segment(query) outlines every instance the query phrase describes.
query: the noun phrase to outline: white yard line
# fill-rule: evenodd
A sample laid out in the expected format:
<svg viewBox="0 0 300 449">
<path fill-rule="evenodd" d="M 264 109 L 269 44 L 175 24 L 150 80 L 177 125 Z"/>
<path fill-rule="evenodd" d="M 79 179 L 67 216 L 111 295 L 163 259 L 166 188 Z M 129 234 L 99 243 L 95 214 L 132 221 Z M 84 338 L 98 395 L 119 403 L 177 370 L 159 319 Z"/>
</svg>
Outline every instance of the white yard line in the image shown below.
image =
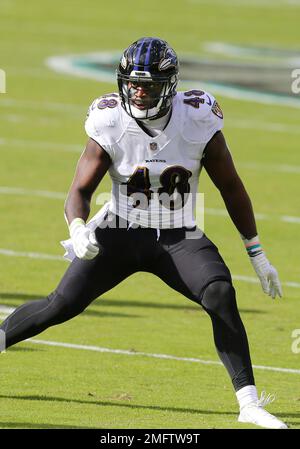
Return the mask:
<svg viewBox="0 0 300 449">
<path fill-rule="evenodd" d="M 25 122 L 32 124 L 32 120 L 37 128 L 40 125 L 51 127 L 53 126 L 60 127 L 64 126 L 64 122 L 60 118 L 56 116 L 54 117 L 50 117 L 47 115 L 43 115 L 35 116 L 33 120 L 32 117 L 27 114 L 19 114 L 11 113 L 1 114 L 0 112 L 0 120 L 1 122 L 16 123 L 20 124 L 21 123 L 27 123 Z"/>
<path fill-rule="evenodd" d="M 54 347 L 58 347 L 103 353 L 131 356 L 139 356 L 164 360 L 172 360 L 182 362 L 198 363 L 206 365 L 216 365 L 223 366 L 220 361 L 206 360 L 198 358 L 188 357 L 182 357 L 166 354 L 149 353 L 129 350 L 107 348 L 96 346 L 76 344 L 36 339 L 28 339 L 25 341 L 39 345 L 45 345 Z M 257 369 L 264 370 L 287 373 L 300 374 L 300 370 L 287 368 L 258 365 L 253 365 L 253 368 Z M 4 306 L 0 306 L 0 316 L 4 318 L 13 312 L 16 309 Z"/>
<path fill-rule="evenodd" d="M 294 174 L 300 174 L 300 165 L 281 164 L 277 164 L 259 163 L 250 161 L 246 162 L 242 162 L 236 161 L 236 165 L 240 167 L 249 169 L 257 171 L 268 172 L 272 172 L 270 173 L 276 172 Z"/>
<path fill-rule="evenodd" d="M 54 255 L 42 253 L 17 251 L 8 249 L 0 248 L 0 255 L 12 257 L 21 257 L 37 259 L 44 260 L 51 260 L 67 262 L 67 260 L 63 258 L 63 256 Z M 258 278 L 254 277 L 239 275 L 234 275 L 233 273 L 232 277 L 234 280 L 249 283 L 254 283 L 258 284 L 259 282 Z M 300 288 L 300 283 L 291 281 L 282 281 L 282 286 L 294 288 Z"/>
<path fill-rule="evenodd" d="M 227 6 L 243 7 L 250 8 L 265 8 L 269 7 L 270 8 L 295 7 L 300 7 L 300 0 L 250 0 L 252 1 L 246 0 L 187 0 L 187 3 L 194 4 L 212 5 Z"/>
<path fill-rule="evenodd" d="M 68 113 L 74 113 L 77 115 L 82 115 L 83 119 L 86 112 L 87 112 L 89 104 L 83 105 L 64 103 L 44 101 L 35 101 L 21 100 L 10 98 L 5 99 L 1 99 L 0 108 L 14 107 L 19 111 L 20 109 L 31 110 L 36 110 L 39 114 L 41 110 L 42 111 L 46 111 Z"/>
<path fill-rule="evenodd" d="M 259 213 L 255 213 L 255 216 L 256 220 L 261 221 L 265 220 L 285 222 L 284 223 L 300 224 L 300 216 L 277 215 L 274 214 L 274 215 Z M 227 210 L 225 209 L 207 208 L 205 207 L 204 211 L 206 215 L 215 216 L 229 217 Z"/>
<path fill-rule="evenodd" d="M 67 193 L 42 190 L 28 189 L 23 188 L 15 187 L 0 186 L 0 194 L 7 195 L 11 195 L 32 196 L 44 198 L 65 200 L 67 195 Z"/>
<path fill-rule="evenodd" d="M 286 125 L 281 123 L 271 122 L 268 123 L 264 122 L 257 122 L 249 120 L 242 120 L 230 118 L 226 120 L 226 128 L 235 129 L 249 129 L 259 131 L 277 133 L 283 133 L 298 135 L 300 134 L 300 128 L 296 125 Z M 6 121 L 10 123 L 19 123 L 30 122 L 33 120 L 31 115 L 25 114 L 5 113 L 7 114 L 0 114 L 0 118 L 2 122 Z M 64 126 L 64 123 L 60 117 L 49 117 L 44 113 L 43 117 L 40 115 L 34 118 L 35 124 L 50 125 L 59 125 Z M 61 109 L 57 107 L 57 111 L 59 112 L 70 113 L 66 107 L 66 111 L 63 111 L 63 103 Z M 85 111 L 81 111 L 80 115 L 77 113 L 75 114 L 82 117 L 82 124 L 85 116 Z M 37 112 L 41 113 L 41 110 L 46 110 L 41 105 L 41 108 L 36 107 Z M 52 111 L 56 109 L 50 107 L 47 111 Z"/>
<path fill-rule="evenodd" d="M 90 351 L 123 355 L 132 356 L 139 356 L 162 359 L 167 360 L 173 360 L 183 362 L 187 362 L 198 363 L 208 365 L 216 365 L 223 366 L 223 364 L 218 361 L 206 360 L 198 358 L 184 357 L 180 357 L 167 354 L 148 353 L 135 351 L 116 349 L 107 348 L 95 346 L 73 344 L 43 340 L 35 339 L 29 339 L 25 340 L 31 343 L 51 346 Z M 253 365 L 253 368 L 264 370 L 274 371 L 279 372 L 300 374 L 300 369 L 293 369 L 277 367 L 258 365 Z"/>
<path fill-rule="evenodd" d="M 9 147 L 11 151 L 11 147 L 25 148 L 28 150 L 34 149 L 41 150 L 53 150 L 67 152 L 73 152 L 78 153 L 84 150 L 82 145 L 66 143 L 58 143 L 46 141 L 27 140 L 19 139 L 14 139 L 0 138 L 0 146 Z"/>
<path fill-rule="evenodd" d="M 82 120 L 84 120 L 89 104 L 82 105 L 65 103 L 41 101 L 41 102 L 6 98 L 1 99 L 0 108 L 14 107 L 18 111 L 21 109 L 25 109 L 25 111 L 31 110 L 35 110 L 40 114 L 41 111 L 69 113 L 73 113 L 82 116 Z M 247 119 L 236 118 L 232 117 L 226 119 L 226 124 L 229 128 L 246 129 L 251 129 L 276 132 L 281 133 L 300 134 L 300 129 L 298 125 L 288 124 L 277 122 L 255 121 Z M 7 114 L 7 118 L 11 119 L 11 114 Z"/>
<path fill-rule="evenodd" d="M 84 145 L 59 142 L 40 141 L 32 140 L 18 139 L 4 138 L 0 138 L 0 146 L 9 147 L 10 152 L 13 148 L 24 148 L 28 150 L 53 150 L 67 152 L 72 152 L 79 153 L 83 151 Z M 294 165 L 289 164 L 259 163 L 251 161 L 244 162 L 236 160 L 235 162 L 238 167 L 246 168 L 251 170 L 275 173 L 273 172 L 295 174 L 300 174 L 300 165 L 292 164 Z"/>
<path fill-rule="evenodd" d="M 233 280 L 245 282 L 250 283 L 259 284 L 260 282 L 258 278 L 257 277 L 253 277 L 241 275 L 232 275 Z M 283 286 L 287 287 L 296 288 L 300 288 L 300 283 L 296 282 L 288 281 L 284 281 L 286 282 L 281 282 Z"/>
<path fill-rule="evenodd" d="M 0 186 L 0 195 L 10 195 L 31 196 L 43 198 L 52 199 L 65 200 L 68 193 L 43 190 L 29 189 L 18 187 Z M 300 216 L 276 215 L 272 215 L 260 213 L 255 213 L 256 220 L 268 220 L 284 222 L 285 223 L 300 224 Z M 205 208 L 205 215 L 215 216 L 228 217 L 228 213 L 226 209 Z"/>
<path fill-rule="evenodd" d="M 45 253 L 29 252 L 25 252 L 12 250 L 8 249 L 0 248 L 0 255 L 8 256 L 13 257 L 21 257 L 37 259 L 42 260 L 51 260 L 62 261 L 66 261 L 62 256 L 46 254 Z"/>
<path fill-rule="evenodd" d="M 32 68 L 9 66 L 5 65 L 5 70 L 8 77 L 11 75 L 16 76 L 20 78 L 28 77 L 42 79 L 58 79 L 58 75 L 54 72 L 40 67 Z M 67 81 L 72 81 L 73 76 L 67 73 L 61 73 L 59 77 L 59 81 L 63 79 Z M 27 45 L 30 45 L 31 51 L 33 46 L 37 45 L 39 46 L 41 45 L 35 41 L 37 40 L 32 40 L 31 42 L 27 41 L 26 42 Z M 113 78 L 110 79 L 111 83 Z"/>
<path fill-rule="evenodd" d="M 266 122 L 264 121 L 260 122 L 248 120 L 235 119 L 231 117 L 226 120 L 226 126 L 230 128 L 237 129 L 252 129 L 256 130 L 276 132 L 281 133 L 296 134 L 300 134 L 300 130 L 299 126 L 295 125 L 287 125 L 282 123 L 270 122 Z"/>
</svg>

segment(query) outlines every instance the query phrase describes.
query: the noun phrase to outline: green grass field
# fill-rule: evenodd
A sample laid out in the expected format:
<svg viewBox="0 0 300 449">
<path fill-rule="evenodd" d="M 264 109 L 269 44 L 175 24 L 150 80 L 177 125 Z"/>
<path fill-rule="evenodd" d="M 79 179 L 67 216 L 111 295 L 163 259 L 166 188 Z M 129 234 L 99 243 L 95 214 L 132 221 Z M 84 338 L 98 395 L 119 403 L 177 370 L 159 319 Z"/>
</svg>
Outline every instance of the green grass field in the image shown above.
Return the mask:
<svg viewBox="0 0 300 449">
<path fill-rule="evenodd" d="M 115 85 L 53 72 L 45 63 L 46 58 L 56 55 L 75 54 L 102 51 L 120 51 L 142 35 L 157 35 L 167 40 L 181 54 L 202 56 L 204 42 L 224 42 L 239 45 L 299 50 L 300 3 L 276 0 L 263 2 L 181 0 L 176 2 L 155 0 L 133 5 L 129 2 L 70 1 L 0 0 L 0 66 L 7 75 L 7 94 L 0 94 L 0 237 L 0 316 L 7 315 L 7 309 L 47 295 L 55 288 L 68 264 L 59 258 L 63 252 L 59 242 L 68 236 L 63 214 L 64 196 L 54 194 L 68 191 L 79 155 L 86 141 L 83 125 L 87 108 L 94 98 L 116 89 Z M 66 323 L 49 329 L 35 338 L 39 340 L 77 345 L 76 347 L 53 346 L 25 341 L 0 354 L 0 428 L 159 428 L 220 428 L 252 428 L 237 422 L 238 407 L 230 380 L 223 366 L 181 360 L 187 358 L 219 362 L 213 343 L 210 319 L 202 310 L 149 274 L 138 273 L 98 299 L 81 315 Z M 263 294 L 258 283 L 250 282 L 255 276 L 237 232 L 225 213 L 221 197 L 203 172 L 199 191 L 206 193 L 205 232 L 218 246 L 234 276 L 240 311 L 248 333 L 252 357 L 258 390 L 274 393 L 277 399 L 267 409 L 287 422 L 291 428 L 300 428 L 299 400 L 300 354 L 292 351 L 292 331 L 300 327 L 299 299 L 300 295 L 299 234 L 300 226 L 299 187 L 300 173 L 299 134 L 300 109 L 277 104 L 265 104 L 217 95 L 226 119 L 224 132 L 240 173 L 250 194 L 257 214 L 259 234 L 268 256 L 279 272 L 283 285 L 284 299 L 273 301 Z M 97 192 L 110 190 L 110 181 L 106 177 Z M 94 352 L 91 347 L 108 348 L 110 352 Z M 153 354 L 170 355 L 171 359 L 154 357 Z M 41 258 L 41 255 L 59 256 L 57 259 Z M 288 370 L 267 370 L 269 366 Z M 29 253 L 38 253 L 40 257 L 29 257 Z M 119 354 L 113 350 L 132 351 Z M 98 210 L 94 200 L 92 211 Z"/>
</svg>

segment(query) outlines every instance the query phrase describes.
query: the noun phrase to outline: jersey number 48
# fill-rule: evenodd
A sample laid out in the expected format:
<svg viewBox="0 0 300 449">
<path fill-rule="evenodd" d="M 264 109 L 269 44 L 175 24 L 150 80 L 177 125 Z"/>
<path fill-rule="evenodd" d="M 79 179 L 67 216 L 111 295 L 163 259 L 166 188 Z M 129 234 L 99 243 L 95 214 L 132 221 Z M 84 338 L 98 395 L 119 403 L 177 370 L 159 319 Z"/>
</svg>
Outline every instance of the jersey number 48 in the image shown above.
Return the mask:
<svg viewBox="0 0 300 449">
<path fill-rule="evenodd" d="M 181 166 L 174 165 L 167 168 L 162 172 L 159 179 L 161 186 L 158 188 L 157 193 L 160 204 L 171 210 L 183 208 L 186 202 L 187 195 L 190 191 L 190 185 L 188 181 L 192 174 L 192 172 Z M 154 194 L 153 190 L 151 190 L 151 185 L 148 168 L 139 166 L 135 170 L 126 183 L 121 184 L 126 187 L 126 194 L 136 201 L 132 206 L 147 210 L 150 201 Z"/>
</svg>

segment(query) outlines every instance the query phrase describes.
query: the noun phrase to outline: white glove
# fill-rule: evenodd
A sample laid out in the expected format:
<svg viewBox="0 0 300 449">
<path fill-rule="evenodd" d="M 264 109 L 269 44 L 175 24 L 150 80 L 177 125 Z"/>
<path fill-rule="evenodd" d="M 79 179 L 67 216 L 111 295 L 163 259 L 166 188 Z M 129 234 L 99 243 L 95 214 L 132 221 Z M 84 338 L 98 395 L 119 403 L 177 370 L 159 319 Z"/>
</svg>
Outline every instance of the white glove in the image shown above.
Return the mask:
<svg viewBox="0 0 300 449">
<path fill-rule="evenodd" d="M 99 247 L 96 240 L 95 233 L 88 228 L 85 224 L 84 220 L 80 218 L 75 218 L 71 223 L 69 227 L 71 240 L 72 242 L 74 251 L 77 257 L 81 259 L 90 260 L 94 258 L 98 255 L 99 251 Z"/>
<path fill-rule="evenodd" d="M 243 241 L 248 253 L 252 265 L 257 275 L 260 280 L 263 291 L 274 299 L 275 299 L 277 294 L 280 297 L 282 297 L 282 290 L 281 285 L 277 271 L 270 263 L 267 258 L 261 247 L 258 235 L 248 240 L 242 236 Z"/>
<path fill-rule="evenodd" d="M 251 263 L 257 275 L 260 280 L 263 291 L 274 299 L 276 298 L 276 294 L 277 295 L 282 298 L 282 290 L 281 285 L 277 271 L 270 263 L 264 253 L 262 253 L 250 258 Z"/>
</svg>

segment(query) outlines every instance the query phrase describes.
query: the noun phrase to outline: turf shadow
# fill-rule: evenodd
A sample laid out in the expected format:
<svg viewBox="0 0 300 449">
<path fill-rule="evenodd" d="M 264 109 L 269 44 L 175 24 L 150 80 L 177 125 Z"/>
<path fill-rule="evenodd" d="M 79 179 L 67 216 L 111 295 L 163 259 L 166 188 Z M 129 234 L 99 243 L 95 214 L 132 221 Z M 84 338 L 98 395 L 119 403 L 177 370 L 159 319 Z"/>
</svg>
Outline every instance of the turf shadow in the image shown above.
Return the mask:
<svg viewBox="0 0 300 449">
<path fill-rule="evenodd" d="M 96 405 L 104 407 L 116 407 L 145 410 L 162 411 L 180 413 L 184 413 L 204 415 L 224 415 L 237 416 L 238 411 L 217 411 L 197 409 L 190 408 L 154 406 L 152 405 L 130 404 L 111 401 L 86 400 L 80 399 L 74 399 L 41 395 L 30 395 L 26 396 L 22 395 L 0 395 L 0 398 L 5 399 L 27 400 L 32 401 L 40 401 L 63 402 L 90 405 Z M 278 413 L 274 412 L 275 415 L 282 418 L 300 418 L 300 413 Z M 286 420 L 288 425 L 298 427 L 300 426 L 299 422 Z M 75 426 L 63 426 L 70 429 Z M 54 428 L 57 426 L 49 426 Z M 17 423 L 11 423 L 12 425 Z"/>
<path fill-rule="evenodd" d="M 79 426 L 73 425 L 75 426 L 65 425 L 58 425 L 43 423 L 34 423 L 36 424 L 25 422 L 7 422 L 0 420 L 0 429 L 11 429 L 9 428 L 16 429 L 95 429 L 95 427 Z"/>
<path fill-rule="evenodd" d="M 172 304 L 165 302 L 161 303 L 157 303 L 149 301 L 136 301 L 128 300 L 102 299 L 99 297 L 90 304 L 94 307 L 124 307 L 163 309 L 203 312 L 204 314 L 204 310 L 199 306 L 195 306 L 190 302 L 184 302 L 186 299 L 183 297 L 183 304 Z M 31 300 L 40 299 L 46 296 L 44 294 L 40 295 L 20 293 L 8 293 L 2 292 L 0 295 L 0 299 L 11 300 Z M 245 309 L 239 308 L 240 313 L 265 314 L 266 312 L 260 310 L 254 309 Z M 89 311 L 88 309 L 84 312 L 93 315 L 98 316 L 96 311 Z M 123 316 L 138 317 L 134 315 L 122 314 L 115 315 L 121 317 Z M 12 303 L 11 306 L 17 307 L 19 304 Z M 115 316 L 113 313 L 111 316 Z M 103 311 L 101 314 L 104 315 Z"/>
<path fill-rule="evenodd" d="M 40 395 L 0 395 L 0 399 L 14 399 L 18 400 L 39 401 L 61 402 L 81 404 L 89 405 L 98 405 L 104 407 L 120 407 L 134 409 L 138 409 L 159 411 L 163 411 L 183 413 L 213 415 L 236 415 L 237 411 L 228 412 L 226 411 L 222 412 L 188 408 L 155 406 L 151 405 L 132 404 L 122 403 L 114 401 L 101 401 L 95 400 L 73 399 L 59 397 Z"/>
</svg>

